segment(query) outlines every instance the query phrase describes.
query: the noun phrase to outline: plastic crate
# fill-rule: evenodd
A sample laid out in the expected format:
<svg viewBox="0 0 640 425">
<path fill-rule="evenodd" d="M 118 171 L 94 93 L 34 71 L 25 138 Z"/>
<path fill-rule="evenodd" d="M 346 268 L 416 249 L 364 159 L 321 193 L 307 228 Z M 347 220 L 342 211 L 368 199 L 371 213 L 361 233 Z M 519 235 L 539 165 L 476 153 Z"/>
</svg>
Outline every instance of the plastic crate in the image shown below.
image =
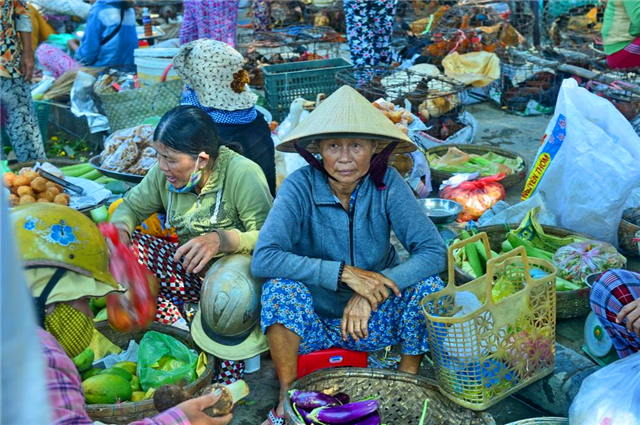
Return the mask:
<svg viewBox="0 0 640 425">
<path fill-rule="evenodd" d="M 314 100 L 318 94 L 323 93 L 329 96 L 337 89 L 336 74 L 341 70 L 352 67 L 352 64 L 341 58 L 337 58 L 273 65 L 263 67 L 265 98 L 267 107 L 273 115 L 273 119 L 280 122 L 288 115 L 291 103 L 297 98 L 302 97 L 308 100 Z"/>
<path fill-rule="evenodd" d="M 49 123 L 49 117 L 51 105 L 49 102 L 34 101 L 35 108 L 39 126 L 42 136 L 43 142 L 47 140 L 48 129 Z"/>
<path fill-rule="evenodd" d="M 368 354 L 365 352 L 358 352 L 336 348 L 330 348 L 303 355 L 298 355 L 297 372 L 297 378 L 299 379 L 316 371 L 321 369 L 337 367 L 359 367 L 366 368 L 368 365 Z"/>
</svg>

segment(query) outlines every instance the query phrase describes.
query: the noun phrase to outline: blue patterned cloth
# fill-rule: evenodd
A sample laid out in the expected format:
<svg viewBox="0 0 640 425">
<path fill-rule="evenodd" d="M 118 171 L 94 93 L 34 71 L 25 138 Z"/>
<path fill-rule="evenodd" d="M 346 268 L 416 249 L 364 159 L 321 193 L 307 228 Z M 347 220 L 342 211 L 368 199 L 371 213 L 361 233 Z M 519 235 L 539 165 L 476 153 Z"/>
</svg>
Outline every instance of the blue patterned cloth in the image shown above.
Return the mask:
<svg viewBox="0 0 640 425">
<path fill-rule="evenodd" d="M 432 276 L 404 290 L 400 299 L 392 294 L 386 301 L 379 305 L 377 312 L 371 312 L 368 329 L 370 336 L 357 342 L 349 336 L 346 342 L 342 340 L 340 326 L 341 318 L 323 318 L 314 311 L 312 297 L 308 289 L 303 283 L 287 279 L 278 278 L 269 280 L 263 285 L 261 320 L 261 326 L 264 333 L 269 326 L 277 323 L 281 324 L 301 337 L 299 354 L 305 354 L 333 347 L 363 352 L 373 352 L 402 342 L 402 353 L 408 355 L 424 354 L 429 349 L 425 320 L 419 302 L 426 296 L 444 288 L 445 284 L 438 276 Z"/>
<path fill-rule="evenodd" d="M 224 124 L 248 124 L 254 121 L 257 116 L 257 112 L 255 106 L 247 109 L 232 111 L 227 111 L 203 106 L 199 101 L 196 92 L 187 85 L 186 86 L 186 90 L 182 95 L 181 105 L 190 105 L 195 106 L 204 111 L 212 118 L 215 123 Z"/>
</svg>

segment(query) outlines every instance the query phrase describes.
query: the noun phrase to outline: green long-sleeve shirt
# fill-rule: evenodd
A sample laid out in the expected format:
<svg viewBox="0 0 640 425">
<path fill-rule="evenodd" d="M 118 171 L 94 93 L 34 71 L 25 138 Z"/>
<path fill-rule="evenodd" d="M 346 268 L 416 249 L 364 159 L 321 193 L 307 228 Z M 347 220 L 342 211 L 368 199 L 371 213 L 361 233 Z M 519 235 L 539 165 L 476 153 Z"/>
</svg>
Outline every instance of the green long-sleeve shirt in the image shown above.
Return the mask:
<svg viewBox="0 0 640 425">
<path fill-rule="evenodd" d="M 122 204 L 116 210 L 111 221 L 115 223 L 124 223 L 130 232 L 140 223 L 154 213 L 164 210 L 167 214 L 167 224 L 175 229 L 181 245 L 196 237 L 218 230 L 238 231 L 239 244 L 234 251 L 224 253 L 252 253 L 257 241 L 259 231 L 266 219 L 272 204 L 272 199 L 264 174 L 258 165 L 222 145 L 211 174 L 200 194 L 171 192 L 166 178 L 157 165 L 152 168 L 140 184 L 127 193 Z"/>
<path fill-rule="evenodd" d="M 640 36 L 640 1 L 636 0 L 609 0 L 606 7 L 603 23 L 602 31 L 604 50 L 607 55 L 611 55 L 625 48 Z"/>
</svg>

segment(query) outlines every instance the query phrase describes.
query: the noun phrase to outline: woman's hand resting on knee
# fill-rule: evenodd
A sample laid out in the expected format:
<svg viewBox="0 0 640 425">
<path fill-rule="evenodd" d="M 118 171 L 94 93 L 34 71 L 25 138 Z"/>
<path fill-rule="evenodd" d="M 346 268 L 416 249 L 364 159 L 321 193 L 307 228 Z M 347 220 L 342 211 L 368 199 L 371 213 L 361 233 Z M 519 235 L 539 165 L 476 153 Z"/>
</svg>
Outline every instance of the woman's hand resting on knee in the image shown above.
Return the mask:
<svg viewBox="0 0 640 425">
<path fill-rule="evenodd" d="M 358 294 L 354 294 L 348 303 L 344 310 L 341 325 L 342 338 L 346 341 L 350 335 L 357 343 L 361 339 L 365 339 L 369 337 L 368 328 L 368 324 L 372 309 L 367 299 Z"/>
<path fill-rule="evenodd" d="M 350 266 L 345 266 L 343 272 L 341 281 L 347 285 L 355 292 L 365 298 L 369 303 L 373 311 L 377 311 L 377 306 L 386 300 L 389 296 L 389 289 L 391 289 L 396 296 L 401 297 L 401 292 L 395 283 L 381 274 L 365 270 Z"/>
</svg>

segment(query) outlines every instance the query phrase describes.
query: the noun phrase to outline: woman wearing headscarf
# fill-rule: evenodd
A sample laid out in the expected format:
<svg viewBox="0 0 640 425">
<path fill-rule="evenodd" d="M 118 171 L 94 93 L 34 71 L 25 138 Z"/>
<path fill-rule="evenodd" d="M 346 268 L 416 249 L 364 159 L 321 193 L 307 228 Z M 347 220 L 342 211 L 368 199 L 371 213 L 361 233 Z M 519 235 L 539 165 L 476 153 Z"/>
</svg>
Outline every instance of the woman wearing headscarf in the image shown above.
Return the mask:
<svg viewBox="0 0 640 425">
<path fill-rule="evenodd" d="M 241 146 L 243 155 L 260 166 L 266 177 L 271 194 L 275 196 L 275 152 L 270 130 L 263 114 L 255 109 L 257 96 L 250 91 L 247 85 L 250 79 L 248 73 L 243 69 L 244 59 L 237 51 L 227 44 L 219 41 L 203 39 L 182 46 L 174 59 L 174 68 L 186 84 L 181 104 L 196 106 L 208 114 L 215 124 L 218 133 L 225 144 L 233 143 Z"/>
<path fill-rule="evenodd" d="M 333 347 L 358 351 L 373 352 L 391 345 L 402 344 L 402 358 L 398 370 L 416 374 L 428 346 L 426 327 L 419 304 L 423 297 L 442 288 L 444 284 L 437 276 L 446 266 L 446 247 L 436 228 L 422 210 L 410 188 L 395 169 L 386 167 L 391 152 L 406 153 L 417 149 L 413 142 L 362 96 L 349 86 L 344 86 L 328 98 L 314 111 L 277 147 L 280 151 L 300 153 L 310 164 L 291 174 L 281 185 L 274 205 L 260 234 L 252 262 L 253 276 L 270 279 L 263 285 L 261 325 L 267 337 L 280 384 L 280 405 L 270 412 L 266 424 L 283 423 L 283 398 L 295 378 L 298 355 Z M 411 257 L 402 264 L 390 240 L 392 229 Z M 319 154 L 323 160 L 318 160 L 313 154 Z"/>
</svg>

